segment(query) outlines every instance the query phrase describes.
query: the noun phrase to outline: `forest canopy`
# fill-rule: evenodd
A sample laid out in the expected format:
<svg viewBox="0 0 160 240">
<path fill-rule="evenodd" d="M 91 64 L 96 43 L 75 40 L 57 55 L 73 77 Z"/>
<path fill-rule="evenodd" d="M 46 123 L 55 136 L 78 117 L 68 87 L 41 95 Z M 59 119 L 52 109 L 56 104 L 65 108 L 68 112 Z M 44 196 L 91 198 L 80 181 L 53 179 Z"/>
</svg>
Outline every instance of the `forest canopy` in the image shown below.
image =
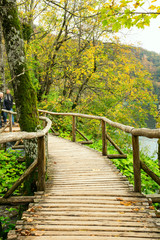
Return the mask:
<svg viewBox="0 0 160 240">
<path fill-rule="evenodd" d="M 113 120 L 136 126 L 144 126 L 148 114 L 155 116 L 157 115 L 157 102 L 159 75 L 159 69 L 153 61 L 160 56 L 153 57 L 151 62 L 147 54 L 140 50 L 127 46 L 121 44 L 116 34 L 122 27 L 129 27 L 135 26 L 142 28 L 149 24 L 151 18 L 156 16 L 160 9 L 156 6 L 155 1 L 147 7 L 151 14 L 140 13 L 142 8 L 146 2 L 141 0 L 135 1 L 128 1 L 122 0 L 117 2 L 113 1 L 101 1 L 89 0 L 85 1 L 77 0 L 67 0 L 55 1 L 49 0 L 43 1 L 35 0 L 22 2 L 18 0 L 17 3 L 23 38 L 25 45 L 25 52 L 29 74 L 33 85 L 37 93 L 39 106 L 49 110 L 58 111 L 72 111 L 100 115 L 105 115 Z M 5 74 L 1 75 L 1 88 L 13 81 L 8 73 L 8 67 L 6 59 L 5 50 L 3 55 L 5 70 Z"/>
</svg>

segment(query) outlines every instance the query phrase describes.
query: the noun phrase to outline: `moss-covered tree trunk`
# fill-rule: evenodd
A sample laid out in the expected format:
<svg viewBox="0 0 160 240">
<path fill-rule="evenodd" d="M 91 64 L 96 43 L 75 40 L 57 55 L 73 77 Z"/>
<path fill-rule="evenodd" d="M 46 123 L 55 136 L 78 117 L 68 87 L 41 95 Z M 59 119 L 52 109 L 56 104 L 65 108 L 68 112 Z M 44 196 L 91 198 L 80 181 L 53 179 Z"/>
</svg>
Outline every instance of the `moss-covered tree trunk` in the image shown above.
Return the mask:
<svg viewBox="0 0 160 240">
<path fill-rule="evenodd" d="M 19 119 L 19 123 L 22 131 L 26 131 L 30 132 L 32 131 L 36 131 L 39 122 L 37 106 L 37 102 L 36 93 L 31 81 L 28 70 L 26 65 L 26 61 L 23 40 L 20 22 L 18 16 L 18 12 L 15 0 L 0 0 L 0 16 L 2 24 L 3 32 L 8 60 L 9 65 L 12 79 L 12 85 L 13 85 L 15 101 Z M 27 166 L 30 165 L 36 156 L 36 143 L 31 141 L 26 143 Z M 28 194 L 32 187 L 32 183 L 29 184 L 34 179 L 28 179 L 28 188 L 27 193 Z"/>
<path fill-rule="evenodd" d="M 4 64 L 4 58 L 3 43 L 2 41 L 3 37 L 2 39 L 3 34 L 2 31 L 1 20 L 0 23 L 0 81 L 1 87 L 0 89 L 5 92 L 5 79 Z"/>
</svg>

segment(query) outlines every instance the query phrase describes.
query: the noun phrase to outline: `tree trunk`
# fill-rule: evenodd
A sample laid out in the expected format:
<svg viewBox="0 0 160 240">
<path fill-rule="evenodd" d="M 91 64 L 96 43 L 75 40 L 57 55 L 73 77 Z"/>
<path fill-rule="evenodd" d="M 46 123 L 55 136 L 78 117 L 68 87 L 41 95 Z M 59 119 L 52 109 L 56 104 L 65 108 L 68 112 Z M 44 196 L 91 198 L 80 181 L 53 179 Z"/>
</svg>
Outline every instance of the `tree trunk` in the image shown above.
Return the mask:
<svg viewBox="0 0 160 240">
<path fill-rule="evenodd" d="M 0 8 L 5 11 L 0 11 L 1 13 L 3 31 L 5 42 L 8 60 L 12 78 L 12 82 L 14 91 L 15 100 L 18 114 L 19 114 L 19 120 L 20 126 L 22 131 L 35 131 L 37 127 L 38 123 L 38 115 L 36 97 L 35 91 L 32 84 L 26 64 L 26 60 L 25 56 L 23 40 L 21 32 L 20 22 L 18 18 L 18 14 L 15 1 L 13 0 L 4 0 Z"/>
<path fill-rule="evenodd" d="M 31 81 L 28 70 L 26 65 L 26 61 L 22 33 L 15 0 L 0 0 L 0 16 L 2 24 L 3 32 L 8 60 L 9 65 L 12 79 L 12 85 L 13 85 L 15 101 L 19 120 L 20 127 L 22 131 L 27 131 L 29 132 L 36 131 L 39 121 L 37 106 L 37 102 L 36 93 Z M 25 145 L 26 157 L 26 163 L 27 167 L 32 163 L 35 158 L 37 158 L 37 144 L 34 139 L 34 141 L 26 141 Z M 29 194 L 30 188 L 34 189 L 33 184 L 33 175 L 27 180 L 28 189 L 25 194 Z"/>
<path fill-rule="evenodd" d="M 0 83 L 2 87 L 1 88 L 2 91 L 5 92 L 6 85 L 5 81 L 5 77 L 4 64 L 4 49 L 2 39 L 3 39 L 2 35 L 3 37 L 2 29 L 1 20 L 0 23 L 0 79 L 1 79 Z"/>
</svg>

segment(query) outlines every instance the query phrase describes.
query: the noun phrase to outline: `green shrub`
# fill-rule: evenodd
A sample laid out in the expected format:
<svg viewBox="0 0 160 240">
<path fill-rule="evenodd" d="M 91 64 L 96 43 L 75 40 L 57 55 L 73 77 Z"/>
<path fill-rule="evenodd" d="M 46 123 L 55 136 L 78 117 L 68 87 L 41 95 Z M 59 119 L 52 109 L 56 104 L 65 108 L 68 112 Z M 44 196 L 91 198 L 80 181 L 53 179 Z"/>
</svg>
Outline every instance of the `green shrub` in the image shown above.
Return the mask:
<svg viewBox="0 0 160 240">
<path fill-rule="evenodd" d="M 18 162 L 18 158 L 22 157 L 22 152 L 9 149 L 5 152 L 4 150 L 0 150 L 0 177 L 1 175 L 0 182 L 0 196 L 3 196 L 6 191 L 11 188 L 11 187 L 19 178 L 23 173 L 25 169 L 25 162 Z M 21 185 L 14 193 L 16 196 L 22 189 L 23 185 Z"/>
</svg>

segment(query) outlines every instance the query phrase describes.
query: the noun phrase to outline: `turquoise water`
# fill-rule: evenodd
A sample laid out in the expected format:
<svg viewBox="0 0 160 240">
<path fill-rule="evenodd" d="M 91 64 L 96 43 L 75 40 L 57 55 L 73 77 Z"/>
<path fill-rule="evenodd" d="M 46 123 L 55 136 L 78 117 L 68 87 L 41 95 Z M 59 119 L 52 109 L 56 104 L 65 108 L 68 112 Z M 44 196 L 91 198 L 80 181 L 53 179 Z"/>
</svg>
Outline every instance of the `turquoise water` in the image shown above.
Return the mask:
<svg viewBox="0 0 160 240">
<path fill-rule="evenodd" d="M 152 139 L 144 137 L 140 137 L 139 139 L 140 143 L 140 150 L 144 152 L 147 155 L 151 157 L 153 157 L 153 159 L 157 159 L 158 155 L 157 156 L 158 148 L 158 139 Z"/>
</svg>

